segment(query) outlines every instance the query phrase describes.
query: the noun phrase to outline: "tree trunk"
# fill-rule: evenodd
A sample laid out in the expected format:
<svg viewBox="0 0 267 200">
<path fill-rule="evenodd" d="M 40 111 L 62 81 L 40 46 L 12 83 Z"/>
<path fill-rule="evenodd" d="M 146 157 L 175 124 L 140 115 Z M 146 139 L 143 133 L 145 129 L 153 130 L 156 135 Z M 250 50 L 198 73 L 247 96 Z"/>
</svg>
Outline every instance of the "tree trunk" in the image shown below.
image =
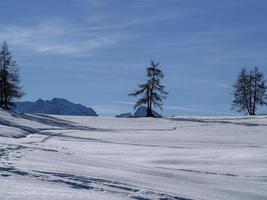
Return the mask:
<svg viewBox="0 0 267 200">
<path fill-rule="evenodd" d="M 243 84 L 244 87 L 243 90 L 245 101 L 244 99 L 247 108 L 248 114 L 251 115 L 251 111 L 250 96 L 250 91 L 248 91 L 248 86 L 250 89 L 250 85 L 248 84 L 251 84 L 246 81 L 244 81 Z"/>
<path fill-rule="evenodd" d="M 147 117 L 150 117 L 150 113 L 149 115 L 150 111 L 149 104 L 148 102 L 147 109 Z"/>
<path fill-rule="evenodd" d="M 149 112 L 148 114 L 147 112 L 147 116 L 150 117 L 154 117 L 152 109 L 152 104 L 153 98 L 152 100 L 153 96 L 152 95 L 154 90 L 155 80 L 155 74 L 153 71 L 152 85 L 150 89 L 149 87 L 149 103 L 150 101 L 149 106 L 149 110 L 148 108 Z"/>
<path fill-rule="evenodd" d="M 257 94 L 257 86 L 256 73 L 254 73 L 254 88 L 253 103 L 253 115 L 256 115 L 256 108 Z"/>
<path fill-rule="evenodd" d="M 147 94 L 147 111 L 146 116 L 149 117 L 150 117 L 150 93 L 149 86 L 147 86 L 146 94 L 147 92 L 146 96 Z"/>
<path fill-rule="evenodd" d="M 4 109 L 8 109 L 8 105 L 7 94 L 7 71 L 6 66 L 7 68 L 6 63 L 6 52 L 4 52 L 4 56 L 3 67 L 3 97 Z"/>
<path fill-rule="evenodd" d="M 0 95 L 0 106 L 2 109 L 3 105 L 3 92 L 1 88 Z M 1 85 L 1 87 L 2 87 L 2 86 Z"/>
<path fill-rule="evenodd" d="M 5 90 L 4 98 L 5 106 L 4 108 L 8 110 L 8 104 L 7 95 L 7 91 Z"/>
</svg>

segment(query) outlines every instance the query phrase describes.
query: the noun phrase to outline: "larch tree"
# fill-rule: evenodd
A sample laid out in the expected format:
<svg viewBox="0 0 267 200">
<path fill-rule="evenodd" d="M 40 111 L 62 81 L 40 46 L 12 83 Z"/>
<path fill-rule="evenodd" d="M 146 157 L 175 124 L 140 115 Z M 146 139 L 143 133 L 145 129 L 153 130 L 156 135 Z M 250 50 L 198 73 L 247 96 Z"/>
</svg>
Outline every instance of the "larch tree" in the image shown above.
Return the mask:
<svg viewBox="0 0 267 200">
<path fill-rule="evenodd" d="M 236 82 L 234 85 L 234 89 L 233 93 L 234 97 L 232 108 L 238 111 L 238 112 L 242 112 L 246 113 L 250 115 L 256 115 L 257 110 L 259 106 L 267 105 L 267 97 L 266 92 L 267 88 L 263 73 L 259 72 L 258 68 L 256 67 L 248 72 L 245 68 L 241 70 Z"/>
<path fill-rule="evenodd" d="M 145 105 L 147 108 L 147 117 L 154 117 L 153 112 L 153 107 L 157 108 L 162 109 L 163 103 L 163 99 L 165 99 L 168 93 L 165 90 L 165 86 L 161 84 L 161 80 L 165 77 L 164 76 L 163 72 L 159 68 L 159 63 L 156 63 L 152 61 L 151 62 L 150 66 L 146 68 L 146 73 L 147 79 L 146 83 L 138 85 L 139 89 L 138 88 L 135 92 L 128 94 L 131 96 L 142 96 L 140 97 L 135 105 L 134 109 L 138 108 Z"/>
<path fill-rule="evenodd" d="M 10 109 L 14 107 L 17 100 L 23 96 L 22 88 L 20 86 L 20 82 L 19 71 L 18 67 L 13 59 L 11 52 L 10 52 L 6 41 L 4 41 L 0 50 L 0 107 L 6 109 Z"/>
</svg>

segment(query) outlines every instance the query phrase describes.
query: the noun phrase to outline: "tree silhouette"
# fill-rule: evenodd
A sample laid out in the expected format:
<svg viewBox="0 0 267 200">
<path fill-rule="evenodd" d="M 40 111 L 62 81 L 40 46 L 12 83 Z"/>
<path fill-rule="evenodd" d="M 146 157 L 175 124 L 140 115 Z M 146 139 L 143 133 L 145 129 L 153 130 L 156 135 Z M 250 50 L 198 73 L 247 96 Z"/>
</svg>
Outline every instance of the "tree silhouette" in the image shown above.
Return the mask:
<svg viewBox="0 0 267 200">
<path fill-rule="evenodd" d="M 234 97 L 232 108 L 238 111 L 239 112 L 244 112 L 249 114 L 250 115 L 255 115 L 259 105 L 260 106 L 267 105 L 267 97 L 266 92 L 267 88 L 265 82 L 263 73 L 259 72 L 258 68 L 256 67 L 248 72 L 245 68 L 241 70 L 236 82 L 234 85 L 234 89 L 233 93 Z"/>
<path fill-rule="evenodd" d="M 154 117 L 152 107 L 163 109 L 163 99 L 165 99 L 168 93 L 165 90 L 165 86 L 161 85 L 161 81 L 164 77 L 164 76 L 163 72 L 159 69 L 159 63 L 156 63 L 152 60 L 150 66 L 146 68 L 146 73 L 147 79 L 146 83 L 138 85 L 139 89 L 138 88 L 135 92 L 128 94 L 131 96 L 142 96 L 137 102 L 135 105 L 134 109 L 135 109 L 144 105 L 146 105 L 147 109 L 147 117 Z"/>
<path fill-rule="evenodd" d="M 4 41 L 0 51 L 0 107 L 5 108 L 3 109 L 8 109 L 12 108 L 15 104 L 15 101 L 23 96 L 24 92 L 23 94 L 21 87 L 19 85 L 20 81 L 19 76 L 19 71 L 15 61 L 13 60 L 12 55 L 8 48 L 7 42 L 5 41 Z"/>
</svg>

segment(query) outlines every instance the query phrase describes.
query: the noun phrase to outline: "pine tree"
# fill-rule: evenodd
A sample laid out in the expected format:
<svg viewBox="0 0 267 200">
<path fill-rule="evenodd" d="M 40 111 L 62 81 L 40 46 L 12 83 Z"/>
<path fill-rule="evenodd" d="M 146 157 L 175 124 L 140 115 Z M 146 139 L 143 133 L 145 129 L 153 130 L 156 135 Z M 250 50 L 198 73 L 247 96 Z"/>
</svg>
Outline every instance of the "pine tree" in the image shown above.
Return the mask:
<svg viewBox="0 0 267 200">
<path fill-rule="evenodd" d="M 233 109 L 235 109 L 239 112 L 244 112 L 249 114 L 250 115 L 255 115 L 258 107 L 259 106 L 267 105 L 267 97 L 266 92 L 267 88 L 265 82 L 263 73 L 259 72 L 258 68 L 256 66 L 254 69 L 249 71 L 248 73 L 246 69 L 242 69 L 235 84 L 234 85 L 234 92 Z"/>
<path fill-rule="evenodd" d="M 161 83 L 161 79 L 165 78 L 163 73 L 159 68 L 159 63 L 156 63 L 152 61 L 150 66 L 146 68 L 146 75 L 148 79 L 146 83 L 139 85 L 139 90 L 138 90 L 128 95 L 133 96 L 137 96 L 142 95 L 142 96 L 137 102 L 134 108 L 135 109 L 144 105 L 146 105 L 147 109 L 147 117 L 154 117 L 152 109 L 153 107 L 162 109 L 163 103 L 163 99 L 166 98 L 167 94 L 168 94 L 165 90 L 165 85 L 164 87 Z"/>
<path fill-rule="evenodd" d="M 0 107 L 1 107 L 5 109 L 10 109 L 15 105 L 15 101 L 22 97 L 24 93 L 23 93 L 21 88 L 20 86 L 19 71 L 15 61 L 13 60 L 12 55 L 8 48 L 7 42 L 5 41 L 4 41 L 0 51 Z"/>
</svg>

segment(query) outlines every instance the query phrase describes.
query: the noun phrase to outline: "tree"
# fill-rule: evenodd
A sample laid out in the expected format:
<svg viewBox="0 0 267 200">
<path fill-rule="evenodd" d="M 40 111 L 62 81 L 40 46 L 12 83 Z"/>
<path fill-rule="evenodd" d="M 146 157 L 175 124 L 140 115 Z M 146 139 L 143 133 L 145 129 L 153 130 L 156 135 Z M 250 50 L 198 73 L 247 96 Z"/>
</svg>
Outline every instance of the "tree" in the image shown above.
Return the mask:
<svg viewBox="0 0 267 200">
<path fill-rule="evenodd" d="M 234 97 L 233 104 L 233 109 L 235 109 L 239 112 L 244 112 L 249 114 L 250 115 L 255 115 L 259 105 L 260 106 L 267 105 L 267 97 L 266 93 L 267 87 L 265 83 L 265 81 L 263 73 L 259 72 L 258 68 L 256 67 L 248 72 L 245 68 L 241 70 L 241 71 L 235 84 L 234 85 L 234 89 L 233 93 Z"/>
<path fill-rule="evenodd" d="M 162 109 L 163 103 L 163 99 L 165 99 L 168 93 L 165 91 L 165 87 L 161 83 L 161 79 L 165 78 L 163 73 L 159 68 L 159 63 L 156 63 L 152 61 L 150 66 L 146 68 L 146 75 L 148 79 L 147 79 L 146 83 L 138 85 L 139 89 L 134 92 L 129 94 L 131 96 L 142 96 L 137 102 L 135 105 L 134 109 L 135 109 L 144 105 L 148 106 L 147 107 L 147 117 L 154 117 L 152 110 L 153 107 Z"/>
<path fill-rule="evenodd" d="M 24 93 L 22 92 L 22 88 L 20 87 L 19 70 L 17 66 L 15 61 L 13 60 L 12 55 L 8 48 L 7 42 L 5 40 L 0 50 L 0 107 L 6 109 L 10 109 L 15 105 L 15 101 L 22 97 Z"/>
</svg>

